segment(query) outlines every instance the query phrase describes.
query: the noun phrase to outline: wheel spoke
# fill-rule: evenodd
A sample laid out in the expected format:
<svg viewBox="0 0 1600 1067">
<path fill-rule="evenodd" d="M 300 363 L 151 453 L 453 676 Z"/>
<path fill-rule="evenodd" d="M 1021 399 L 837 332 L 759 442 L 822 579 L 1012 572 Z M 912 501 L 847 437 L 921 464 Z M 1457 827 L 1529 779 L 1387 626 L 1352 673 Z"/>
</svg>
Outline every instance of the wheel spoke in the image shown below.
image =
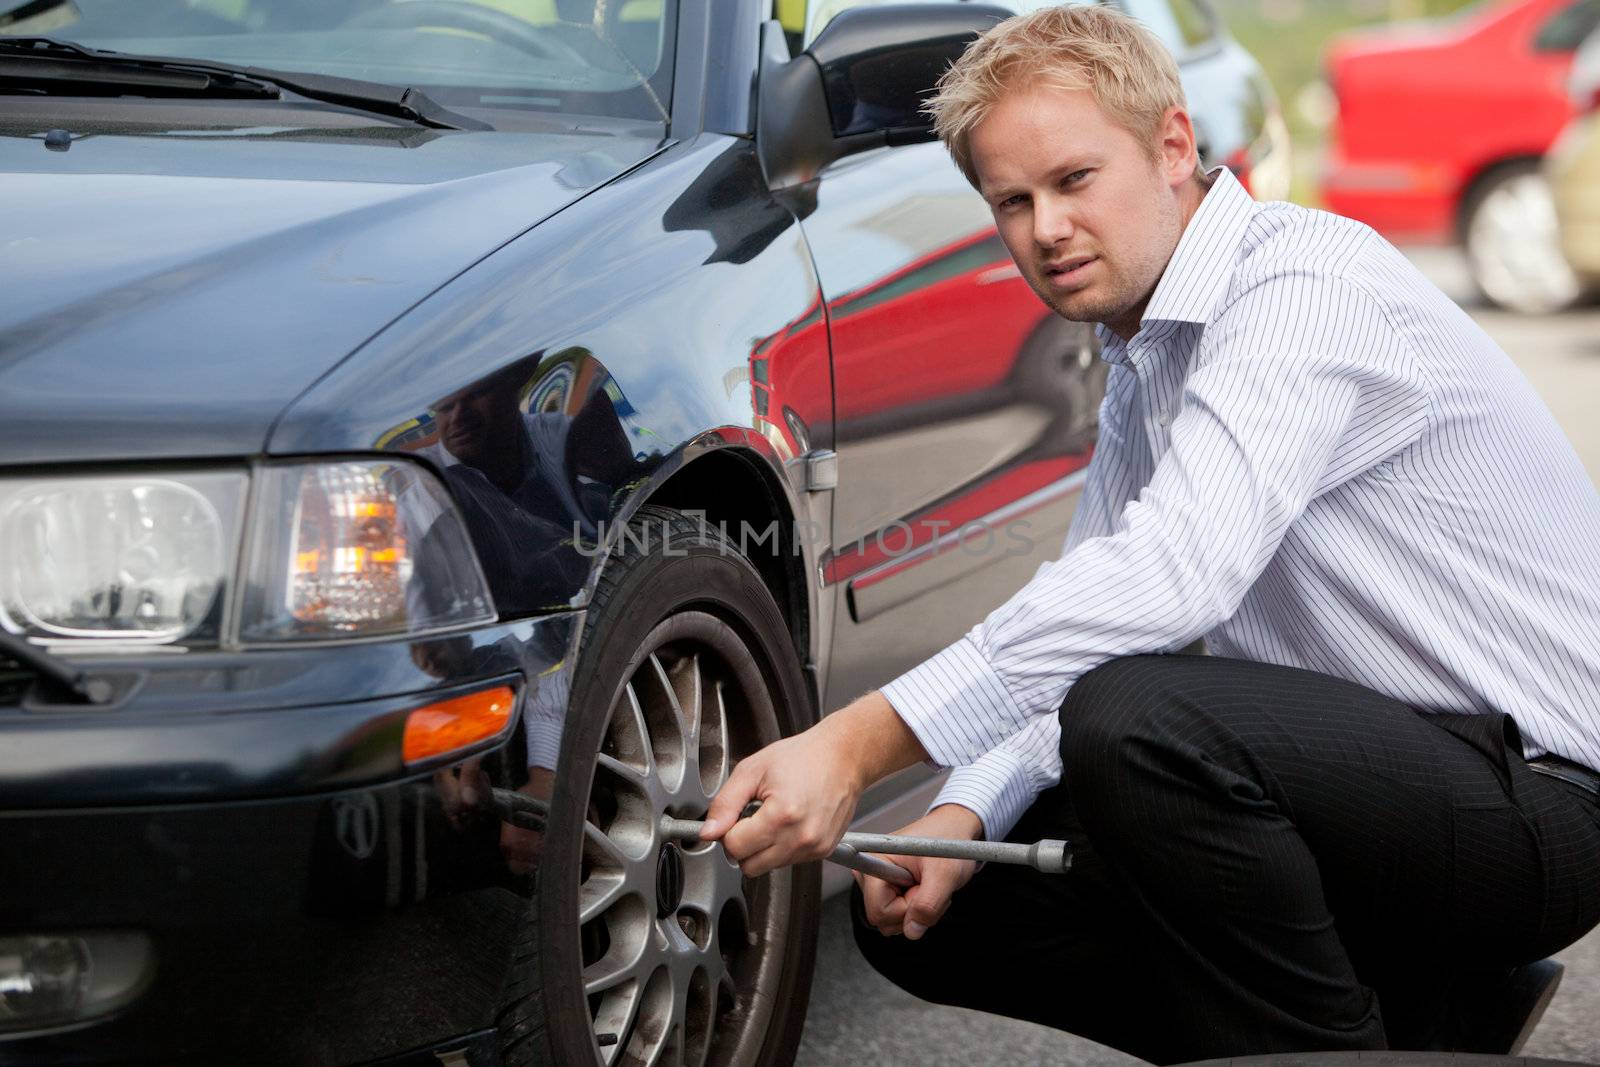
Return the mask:
<svg viewBox="0 0 1600 1067">
<path fill-rule="evenodd" d="M 592 861 L 604 866 L 622 869 L 628 865 L 630 858 L 624 849 L 604 831 L 593 823 L 586 821 L 584 825 L 584 849 Z"/>
<path fill-rule="evenodd" d="M 698 653 L 692 653 L 675 660 L 662 677 L 670 695 L 674 718 L 681 741 L 685 764 L 682 784 L 703 785 L 704 776 L 703 674 Z"/>
<path fill-rule="evenodd" d="M 717 1030 L 717 978 L 709 968 L 698 968 L 690 980 L 690 1001 L 683 1026 L 683 1062 L 690 1067 L 703 1067 L 710 1052 L 710 1039 Z"/>
<path fill-rule="evenodd" d="M 682 1067 L 682 1026 L 675 1024 L 668 1028 L 663 1041 L 654 1049 L 646 1063 L 651 1067 Z"/>
<path fill-rule="evenodd" d="M 653 1064 L 661 1064 L 681 1067 L 684 1062 L 687 1010 L 691 982 L 687 979 L 680 984 L 676 979 L 670 982 L 671 1004 L 670 1023 L 667 1030 L 667 1039 L 649 1062 Z"/>
<path fill-rule="evenodd" d="M 705 675 L 701 668 L 699 653 L 693 653 L 675 662 L 672 671 L 672 679 L 684 727 L 686 741 L 692 745 L 699 745 L 702 736 L 703 690 Z"/>
<path fill-rule="evenodd" d="M 660 967 L 651 977 L 640 1000 L 639 1017 L 628 1042 L 628 1058 L 631 1063 L 657 1064 L 662 1062 L 662 1057 L 672 1041 L 672 984 L 668 971 Z"/>
<path fill-rule="evenodd" d="M 739 910 L 742 920 L 748 922 L 750 911 L 749 905 L 745 895 L 745 880 L 743 874 L 731 860 L 724 859 L 722 867 L 717 874 L 719 899 L 734 904 Z"/>
<path fill-rule="evenodd" d="M 686 978 L 681 984 L 675 981 L 673 985 L 673 1028 L 676 1032 L 679 1039 L 679 1048 L 681 1053 L 684 1028 L 688 1012 L 688 1004 L 691 992 L 692 980 Z"/>
<path fill-rule="evenodd" d="M 696 970 L 691 979 L 684 1029 L 684 1063 L 693 1067 L 702 1067 L 707 1062 L 716 1024 L 718 1000 L 720 993 L 720 977 L 724 972 L 720 959 L 713 954 L 711 959 L 715 961 L 715 970 L 710 966 Z"/>
<path fill-rule="evenodd" d="M 728 717 L 723 681 L 718 680 L 711 684 L 709 713 L 703 720 L 700 740 L 699 761 L 703 790 L 707 797 L 713 796 L 726 781 L 730 772 Z"/>
<path fill-rule="evenodd" d="M 667 700 L 677 735 L 674 739 L 687 753 L 693 753 L 696 739 L 695 721 L 691 716 L 691 707 L 697 713 L 697 700 L 679 690 L 680 681 L 686 673 L 697 674 L 696 657 L 692 655 L 679 660 L 674 665 L 673 672 L 668 672 L 657 653 L 649 656 L 649 662 Z M 686 699 L 690 707 L 684 706 Z"/>
<path fill-rule="evenodd" d="M 628 891 L 627 880 L 621 872 L 593 873 L 579 888 L 579 924 L 586 924 L 598 917 L 618 901 Z"/>
<path fill-rule="evenodd" d="M 583 970 L 584 991 L 587 996 L 592 996 L 615 988 L 630 980 L 638 981 L 647 967 L 648 940 L 640 940 L 638 944 L 630 946 L 617 937 L 602 958 Z"/>
<path fill-rule="evenodd" d="M 629 686 L 635 691 L 648 747 L 652 755 L 651 773 L 669 793 L 675 792 L 682 783 L 685 765 L 685 727 L 676 692 L 658 654 L 652 653 L 636 672 Z"/>
<path fill-rule="evenodd" d="M 634 685 L 631 681 L 625 685 L 622 699 L 613 715 L 608 734 L 608 740 L 612 741 L 613 755 L 620 761 L 631 765 L 638 770 L 643 778 L 654 777 L 657 772 L 652 742 L 645 714 Z"/>
<path fill-rule="evenodd" d="M 646 772 L 632 763 L 603 752 L 597 756 L 597 766 L 613 774 L 630 786 L 641 791 L 647 790 L 649 779 Z"/>
<path fill-rule="evenodd" d="M 740 890 L 731 897 L 730 902 L 738 911 L 747 928 L 751 917 L 755 909 L 750 900 L 749 892 L 752 887 L 749 881 L 741 881 Z"/>
<path fill-rule="evenodd" d="M 596 1035 L 607 1034 L 614 1035 L 616 1039 L 612 1044 L 600 1046 L 602 1058 L 607 1067 L 616 1062 L 628 1044 L 628 1038 L 639 1012 L 640 1005 L 644 999 L 640 984 L 635 982 L 626 987 L 615 990 L 604 999 L 604 1003 L 594 1019 L 594 1031 Z"/>
</svg>

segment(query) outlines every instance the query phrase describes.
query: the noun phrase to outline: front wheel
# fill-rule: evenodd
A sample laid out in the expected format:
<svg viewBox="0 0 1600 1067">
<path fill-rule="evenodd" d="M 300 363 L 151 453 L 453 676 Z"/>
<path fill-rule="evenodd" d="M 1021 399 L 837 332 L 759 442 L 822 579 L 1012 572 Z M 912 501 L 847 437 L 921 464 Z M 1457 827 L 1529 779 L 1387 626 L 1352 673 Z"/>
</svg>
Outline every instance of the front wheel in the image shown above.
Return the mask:
<svg viewBox="0 0 1600 1067">
<path fill-rule="evenodd" d="M 664 841 L 658 826 L 663 815 L 700 820 L 737 759 L 809 724 L 812 716 L 794 647 L 777 606 L 749 562 L 716 534 L 677 512 L 645 507 L 605 567 L 586 625 L 539 878 L 541 903 L 537 935 L 545 1023 L 542 1041 L 521 1041 L 508 1063 L 781 1065 L 792 1061 L 802 1027 L 814 960 L 820 897 L 819 867 L 813 863 L 746 880 L 719 846 Z"/>
<path fill-rule="evenodd" d="M 1465 210 L 1464 241 L 1468 268 L 1479 289 L 1495 306 L 1526 314 L 1544 314 L 1563 310 L 1575 304 L 1583 294 L 1583 285 L 1564 257 L 1552 192 L 1538 162 L 1530 161 L 1506 166 L 1488 178 L 1472 195 Z"/>
</svg>

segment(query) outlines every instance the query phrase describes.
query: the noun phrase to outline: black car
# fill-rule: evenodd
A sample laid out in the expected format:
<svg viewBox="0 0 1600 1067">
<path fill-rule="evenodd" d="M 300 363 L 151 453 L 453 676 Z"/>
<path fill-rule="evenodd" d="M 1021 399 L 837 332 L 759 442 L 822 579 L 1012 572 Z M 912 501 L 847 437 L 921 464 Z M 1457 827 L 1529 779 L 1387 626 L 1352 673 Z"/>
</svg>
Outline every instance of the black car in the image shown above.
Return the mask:
<svg viewBox="0 0 1600 1067">
<path fill-rule="evenodd" d="M 746 882 L 719 849 L 663 841 L 660 816 L 700 816 L 733 761 L 924 658 L 960 634 L 1059 550 L 1092 450 L 1104 372 L 1087 329 L 1049 316 L 1008 260 L 984 205 L 929 136 L 916 107 L 941 68 L 1004 8 L 748 0 L 0 0 L 0 1063 L 781 1063 L 792 1059 L 805 1012 L 824 874 L 812 865 Z M 1212 157 L 1247 169 L 1273 154 L 1271 99 L 1202 6 L 1174 0 Z M 920 767 L 870 792 L 862 821 L 887 829 L 918 814 L 937 783 Z"/>
</svg>

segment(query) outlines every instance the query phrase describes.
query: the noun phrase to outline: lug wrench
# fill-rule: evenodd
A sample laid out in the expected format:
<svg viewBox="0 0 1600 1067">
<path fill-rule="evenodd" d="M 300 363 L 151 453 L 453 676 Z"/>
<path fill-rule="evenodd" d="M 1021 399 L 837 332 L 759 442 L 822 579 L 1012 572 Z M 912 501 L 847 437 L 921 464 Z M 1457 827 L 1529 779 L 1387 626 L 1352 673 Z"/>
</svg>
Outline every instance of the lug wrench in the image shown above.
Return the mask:
<svg viewBox="0 0 1600 1067">
<path fill-rule="evenodd" d="M 868 853 L 944 858 L 1026 865 L 1045 873 L 1066 873 L 1071 867 L 1070 845 L 1064 840 L 1043 840 L 1028 844 L 850 832 L 846 834 L 828 857 L 829 861 L 857 870 L 903 888 L 917 884 L 914 876 L 903 867 Z M 664 837 L 677 840 L 698 840 L 704 822 L 661 816 L 660 827 Z"/>
<path fill-rule="evenodd" d="M 832 862 L 873 876 L 905 889 L 917 883 L 913 875 L 903 867 L 869 853 L 957 859 L 1025 865 L 1045 873 L 1064 874 L 1071 868 L 1070 845 L 1065 841 L 1047 839 L 1028 844 L 847 832 L 827 859 Z M 493 789 L 492 802 L 500 819 L 529 829 L 543 830 L 548 811 L 546 802 L 507 789 Z M 664 839 L 697 842 L 704 821 L 684 820 L 662 815 L 659 826 Z M 760 806 L 752 803 L 743 813 L 747 817 Z"/>
</svg>

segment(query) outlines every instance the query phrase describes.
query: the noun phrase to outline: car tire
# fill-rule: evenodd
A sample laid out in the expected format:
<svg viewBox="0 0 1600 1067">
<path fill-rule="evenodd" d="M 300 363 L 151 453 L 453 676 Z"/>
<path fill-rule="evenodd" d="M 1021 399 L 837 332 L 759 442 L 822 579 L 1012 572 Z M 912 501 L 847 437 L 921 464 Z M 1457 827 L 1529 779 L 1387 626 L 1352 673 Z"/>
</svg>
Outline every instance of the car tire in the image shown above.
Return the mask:
<svg viewBox="0 0 1600 1067">
<path fill-rule="evenodd" d="M 1013 377 L 1013 391 L 1025 402 L 1044 406 L 1055 415 L 1048 438 L 1053 451 L 1072 455 L 1086 450 L 1097 440 L 1099 408 L 1105 392 L 1108 366 L 1100 356 L 1100 346 L 1092 324 L 1069 321 L 1053 313 L 1044 317 L 1027 336 L 1019 352 Z"/>
<path fill-rule="evenodd" d="M 736 759 L 810 724 L 815 717 L 790 633 L 759 573 L 724 537 L 680 512 L 648 506 L 640 510 L 604 565 L 585 620 L 538 877 L 537 916 L 518 945 L 515 975 L 528 981 L 501 1019 L 503 1056 L 510 1067 L 627 1063 L 781 1065 L 793 1062 L 810 990 L 820 906 L 820 867 L 815 862 L 746 880 L 717 844 L 684 847 L 660 840 L 660 815 L 697 820 Z"/>
<path fill-rule="evenodd" d="M 1584 294 L 1583 284 L 1564 258 L 1552 193 L 1539 160 L 1525 160 L 1500 167 L 1481 180 L 1466 199 L 1462 214 L 1462 242 L 1470 275 L 1482 295 L 1494 306 L 1525 314 L 1546 314 L 1564 310 L 1576 304 Z"/>
</svg>

